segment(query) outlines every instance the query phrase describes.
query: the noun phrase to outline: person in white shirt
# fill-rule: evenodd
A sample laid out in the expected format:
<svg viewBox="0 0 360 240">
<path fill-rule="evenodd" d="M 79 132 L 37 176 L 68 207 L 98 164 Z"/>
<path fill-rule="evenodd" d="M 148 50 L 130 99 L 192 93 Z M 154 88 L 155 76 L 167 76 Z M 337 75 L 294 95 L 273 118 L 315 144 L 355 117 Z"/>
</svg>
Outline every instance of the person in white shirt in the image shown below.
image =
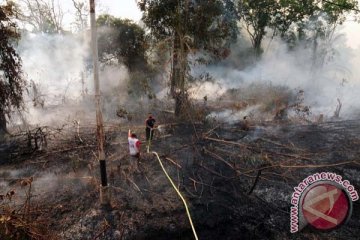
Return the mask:
<svg viewBox="0 0 360 240">
<path fill-rule="evenodd" d="M 128 135 L 129 151 L 131 156 L 138 158 L 140 158 L 140 147 L 141 143 L 137 138 L 136 134 L 135 133 L 131 133 L 131 130 L 129 129 Z"/>
</svg>

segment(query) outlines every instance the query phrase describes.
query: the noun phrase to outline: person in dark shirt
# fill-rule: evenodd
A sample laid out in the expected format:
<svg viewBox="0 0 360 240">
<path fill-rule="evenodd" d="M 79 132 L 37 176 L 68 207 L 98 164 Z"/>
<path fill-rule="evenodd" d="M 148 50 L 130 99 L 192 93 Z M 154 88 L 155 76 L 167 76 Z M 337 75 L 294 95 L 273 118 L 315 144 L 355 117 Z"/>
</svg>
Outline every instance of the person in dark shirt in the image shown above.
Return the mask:
<svg viewBox="0 0 360 240">
<path fill-rule="evenodd" d="M 149 113 L 148 117 L 145 122 L 146 128 L 146 141 L 152 140 L 154 132 L 153 134 L 153 131 L 156 120 L 153 117 L 151 113 Z"/>
</svg>

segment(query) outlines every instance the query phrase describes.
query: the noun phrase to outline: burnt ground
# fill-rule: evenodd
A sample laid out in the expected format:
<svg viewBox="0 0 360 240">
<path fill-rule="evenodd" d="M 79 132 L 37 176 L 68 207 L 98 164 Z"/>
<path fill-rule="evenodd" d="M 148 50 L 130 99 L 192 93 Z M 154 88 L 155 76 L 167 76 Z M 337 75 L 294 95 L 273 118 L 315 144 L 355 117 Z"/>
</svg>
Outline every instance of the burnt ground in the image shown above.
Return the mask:
<svg viewBox="0 0 360 240">
<path fill-rule="evenodd" d="M 156 137 L 152 143 L 151 150 L 158 152 L 167 170 L 186 198 L 199 239 L 357 239 L 360 234 L 360 210 L 359 201 L 354 202 L 352 216 L 346 224 L 335 230 L 327 232 L 320 232 L 308 227 L 295 234 L 290 234 L 290 199 L 294 187 L 307 176 L 319 172 L 333 171 L 347 179 L 359 190 L 360 186 L 360 123 L 356 121 L 343 121 L 304 125 L 270 122 L 253 124 L 249 131 L 242 131 L 240 123 L 230 124 L 212 121 L 200 123 L 173 124 L 165 135 Z M 96 142 L 93 124 L 80 128 L 46 129 L 49 134 L 47 149 L 38 150 L 26 140 L 26 136 L 19 134 L 1 145 L 0 194 L 13 193 L 0 202 L 1 216 L 10 216 L 0 221 L 0 239 L 77 239 L 193 239 L 191 228 L 182 203 L 163 173 L 157 160 L 153 155 L 144 153 L 137 172 L 130 163 L 131 159 L 127 154 L 127 129 L 115 124 L 106 124 L 106 145 L 108 180 L 112 190 L 111 208 L 101 207 L 99 201 L 99 172 L 96 157 Z M 143 127 L 135 128 L 140 135 L 140 139 L 144 139 Z"/>
</svg>

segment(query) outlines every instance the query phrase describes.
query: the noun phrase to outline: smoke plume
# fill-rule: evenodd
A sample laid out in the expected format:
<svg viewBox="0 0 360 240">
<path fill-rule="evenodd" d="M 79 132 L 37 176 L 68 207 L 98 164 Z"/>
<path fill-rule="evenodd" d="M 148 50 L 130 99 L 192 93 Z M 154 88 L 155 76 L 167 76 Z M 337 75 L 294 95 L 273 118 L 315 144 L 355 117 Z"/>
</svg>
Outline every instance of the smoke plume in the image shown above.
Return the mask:
<svg viewBox="0 0 360 240">
<path fill-rule="evenodd" d="M 299 44 L 295 49 L 289 50 L 288 45 L 280 39 L 268 40 L 264 42 L 264 52 L 260 60 L 250 64 L 248 62 L 251 57 L 251 52 L 245 50 L 246 40 L 240 39 L 239 43 L 232 48 L 232 56 L 220 64 L 204 67 L 198 67 L 192 72 L 196 73 L 209 72 L 215 80 L 214 82 L 207 82 L 193 88 L 194 95 L 200 99 L 205 96 L 215 99 L 224 96 L 229 89 L 241 89 L 244 94 L 250 87 L 253 92 L 253 85 L 275 87 L 285 87 L 293 91 L 294 95 L 302 89 L 304 92 L 304 104 L 310 106 L 313 116 L 322 114 L 329 119 L 334 115 L 339 99 L 342 105 L 340 117 L 344 119 L 354 118 L 358 117 L 358 110 L 360 109 L 358 91 L 360 84 L 359 77 L 360 71 L 358 67 L 360 63 L 360 48 L 349 47 L 346 43 L 348 38 L 353 37 L 337 31 L 331 40 L 317 42 L 317 51 L 308 43 Z"/>
</svg>

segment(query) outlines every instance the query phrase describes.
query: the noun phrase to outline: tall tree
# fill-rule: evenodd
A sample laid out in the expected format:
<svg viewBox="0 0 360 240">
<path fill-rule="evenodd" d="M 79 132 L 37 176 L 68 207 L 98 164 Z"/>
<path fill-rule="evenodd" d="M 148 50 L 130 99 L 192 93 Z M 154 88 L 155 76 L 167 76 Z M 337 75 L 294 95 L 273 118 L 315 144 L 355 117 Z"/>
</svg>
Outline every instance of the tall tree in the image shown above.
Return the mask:
<svg viewBox="0 0 360 240">
<path fill-rule="evenodd" d="M 170 92 L 175 101 L 175 114 L 179 115 L 183 109 L 183 104 L 186 99 L 186 85 L 187 75 L 189 71 L 189 55 L 197 53 L 207 54 L 212 58 L 225 58 L 229 53 L 229 45 L 231 40 L 235 40 L 237 36 L 236 13 L 234 3 L 230 0 L 211 0 L 207 1 L 193 0 L 143 0 L 138 2 L 143 15 L 142 19 L 149 30 L 155 42 L 168 42 L 171 47 L 171 52 L 172 64 L 170 82 Z"/>
<path fill-rule="evenodd" d="M 240 0 L 238 4 L 239 14 L 240 17 L 245 26 L 245 28 L 250 37 L 253 48 L 255 52 L 255 56 L 259 57 L 262 51 L 261 46 L 262 41 L 266 34 L 266 28 L 272 26 L 272 22 L 274 17 L 279 10 L 280 9 L 280 5 L 279 1 L 273 0 Z"/>
<path fill-rule="evenodd" d="M 107 15 L 100 15 L 97 20 L 99 37 L 98 43 L 99 49 L 99 55 L 100 61 L 106 64 L 124 64 L 129 71 L 128 94 L 134 97 L 138 97 L 147 94 L 149 98 L 153 98 L 152 89 L 150 83 L 154 74 L 153 70 L 148 63 L 146 52 L 148 49 L 148 44 L 144 29 L 129 19 L 121 19 L 105 14 Z"/>
<path fill-rule="evenodd" d="M 77 31 L 81 31 L 85 30 L 88 26 L 88 21 L 87 23 L 89 13 L 88 4 L 87 6 L 87 1 L 83 0 L 72 0 L 73 5 L 75 9 L 75 20 L 73 24 L 74 24 Z"/>
<path fill-rule="evenodd" d="M 74 14 L 75 19 L 72 23 L 73 28 L 74 26 L 74 31 L 78 32 L 82 32 L 88 28 L 89 6 L 89 0 L 71 0 L 75 11 Z M 97 12 L 102 12 L 104 9 L 101 4 L 101 1 L 95 1 L 95 6 L 97 10 Z"/>
<path fill-rule="evenodd" d="M 145 30 L 130 20 L 117 18 L 106 14 L 107 15 L 100 15 L 97 20 L 97 24 L 99 27 L 99 38 L 98 42 L 99 46 L 99 54 L 100 60 L 104 62 L 115 59 L 120 63 L 122 63 L 127 66 L 130 71 L 143 68 L 146 64 L 146 57 L 145 53 L 147 49 L 147 45 L 145 37 Z"/>
<path fill-rule="evenodd" d="M 244 23 L 252 41 L 253 48 L 254 48 L 257 55 L 261 54 L 261 44 L 266 34 L 266 29 L 272 29 L 274 35 L 277 34 L 289 41 L 293 41 L 296 34 L 301 39 L 306 37 L 306 28 L 310 22 L 325 22 L 331 25 L 342 24 L 345 19 L 346 14 L 353 10 L 357 5 L 357 0 L 332 0 L 328 1 L 320 0 L 305 0 L 301 1 L 293 0 L 239 0 L 238 5 L 238 9 L 240 20 Z M 319 28 L 314 28 L 315 30 L 319 30 Z"/>
<path fill-rule="evenodd" d="M 55 0 L 17 0 L 17 3 L 22 11 L 18 15 L 19 20 L 23 22 L 32 26 L 34 32 L 51 33 L 59 33 L 63 31 L 63 18 L 64 14 L 61 8 L 58 0 L 55 3 Z"/>
<path fill-rule="evenodd" d="M 20 38 L 16 25 L 12 18 L 14 14 L 13 10 L 14 6 L 10 2 L 9 4 L 0 6 L 0 133 L 6 132 L 6 115 L 9 116 L 12 109 L 16 108 L 21 109 L 23 97 L 23 91 L 25 87 L 25 82 L 22 77 L 21 64 L 21 60 L 14 47 L 16 40 Z"/>
</svg>

